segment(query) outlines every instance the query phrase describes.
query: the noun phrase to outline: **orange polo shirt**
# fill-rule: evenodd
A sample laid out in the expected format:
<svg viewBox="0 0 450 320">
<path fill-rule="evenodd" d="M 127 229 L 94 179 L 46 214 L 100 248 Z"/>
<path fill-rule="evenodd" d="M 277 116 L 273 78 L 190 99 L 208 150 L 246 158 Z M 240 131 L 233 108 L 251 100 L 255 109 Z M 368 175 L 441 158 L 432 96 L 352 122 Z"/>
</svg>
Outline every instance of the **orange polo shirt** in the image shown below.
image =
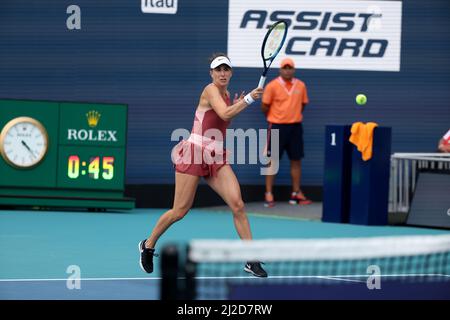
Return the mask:
<svg viewBox="0 0 450 320">
<path fill-rule="evenodd" d="M 271 81 L 265 88 L 262 99 L 262 102 L 270 106 L 267 116 L 267 121 L 271 123 L 282 124 L 298 123 L 302 121 L 303 117 L 302 112 L 302 106 L 309 103 L 306 86 L 301 80 L 295 78 L 290 82 L 285 81 L 280 77 L 278 77 Z"/>
</svg>

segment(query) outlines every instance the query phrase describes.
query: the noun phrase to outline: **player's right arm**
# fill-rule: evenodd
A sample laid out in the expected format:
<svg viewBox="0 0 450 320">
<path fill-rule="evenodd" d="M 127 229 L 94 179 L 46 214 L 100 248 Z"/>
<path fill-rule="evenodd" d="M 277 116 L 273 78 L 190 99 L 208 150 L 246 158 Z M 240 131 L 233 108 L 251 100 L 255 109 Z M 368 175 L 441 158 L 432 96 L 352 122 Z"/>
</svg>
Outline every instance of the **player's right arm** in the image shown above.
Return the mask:
<svg viewBox="0 0 450 320">
<path fill-rule="evenodd" d="M 231 106 L 227 106 L 220 93 L 218 88 L 213 85 L 209 85 L 205 88 L 204 93 L 205 97 L 212 109 L 217 113 L 219 117 L 225 121 L 229 121 L 242 111 L 248 106 L 244 99 L 239 100 Z M 250 94 L 253 99 L 256 100 L 260 98 L 262 94 L 263 89 L 259 88 L 255 88 Z"/>
</svg>

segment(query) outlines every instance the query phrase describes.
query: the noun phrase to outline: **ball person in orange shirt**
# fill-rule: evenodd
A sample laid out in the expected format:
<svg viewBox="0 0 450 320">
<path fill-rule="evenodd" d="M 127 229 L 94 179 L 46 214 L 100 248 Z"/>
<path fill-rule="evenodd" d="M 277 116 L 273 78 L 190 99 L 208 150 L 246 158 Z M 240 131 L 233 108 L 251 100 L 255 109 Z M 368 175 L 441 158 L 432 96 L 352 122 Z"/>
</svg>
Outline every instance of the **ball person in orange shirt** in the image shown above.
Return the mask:
<svg viewBox="0 0 450 320">
<path fill-rule="evenodd" d="M 275 155 L 271 154 L 271 147 L 270 134 L 268 136 L 267 150 L 272 159 L 281 159 L 285 150 L 290 160 L 290 169 L 292 181 L 292 191 L 289 204 L 310 204 L 311 202 L 303 193 L 300 186 L 301 178 L 301 161 L 304 156 L 303 135 L 303 128 L 302 124 L 304 108 L 309 101 L 305 83 L 294 77 L 295 73 L 295 65 L 293 60 L 289 58 L 282 59 L 280 67 L 279 77 L 271 81 L 265 88 L 262 99 L 262 110 L 266 117 L 269 124 L 269 130 L 274 129 L 279 129 L 279 154 Z M 276 174 L 266 175 L 265 207 L 273 207 L 275 203 L 272 191 Z"/>
</svg>

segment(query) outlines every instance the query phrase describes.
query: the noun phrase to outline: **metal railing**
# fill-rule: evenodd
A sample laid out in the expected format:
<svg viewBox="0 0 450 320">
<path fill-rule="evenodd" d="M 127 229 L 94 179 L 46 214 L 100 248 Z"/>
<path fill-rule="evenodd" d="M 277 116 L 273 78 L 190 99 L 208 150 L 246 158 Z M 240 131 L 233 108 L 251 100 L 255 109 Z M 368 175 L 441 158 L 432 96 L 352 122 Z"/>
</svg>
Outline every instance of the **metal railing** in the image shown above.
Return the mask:
<svg viewBox="0 0 450 320">
<path fill-rule="evenodd" d="M 415 189 L 418 170 L 422 169 L 441 170 L 450 170 L 450 153 L 393 153 L 391 157 L 390 188 L 389 193 L 389 212 L 408 212 L 410 207 L 411 197 Z"/>
</svg>

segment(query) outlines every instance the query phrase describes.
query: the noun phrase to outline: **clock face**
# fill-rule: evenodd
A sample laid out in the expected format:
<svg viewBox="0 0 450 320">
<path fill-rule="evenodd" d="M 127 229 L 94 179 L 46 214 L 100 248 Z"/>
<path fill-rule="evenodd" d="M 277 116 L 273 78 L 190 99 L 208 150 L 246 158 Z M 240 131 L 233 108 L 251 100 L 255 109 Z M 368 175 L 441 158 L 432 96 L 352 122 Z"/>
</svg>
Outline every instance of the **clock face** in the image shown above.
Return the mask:
<svg viewBox="0 0 450 320">
<path fill-rule="evenodd" d="M 1 132 L 0 139 L 0 149 L 2 156 L 6 162 L 15 167 L 22 168 L 30 168 L 42 161 L 47 151 L 48 145 L 48 136 L 46 130 L 40 122 L 32 118 L 26 117 L 20 117 L 12 120 L 5 125 Z"/>
</svg>

